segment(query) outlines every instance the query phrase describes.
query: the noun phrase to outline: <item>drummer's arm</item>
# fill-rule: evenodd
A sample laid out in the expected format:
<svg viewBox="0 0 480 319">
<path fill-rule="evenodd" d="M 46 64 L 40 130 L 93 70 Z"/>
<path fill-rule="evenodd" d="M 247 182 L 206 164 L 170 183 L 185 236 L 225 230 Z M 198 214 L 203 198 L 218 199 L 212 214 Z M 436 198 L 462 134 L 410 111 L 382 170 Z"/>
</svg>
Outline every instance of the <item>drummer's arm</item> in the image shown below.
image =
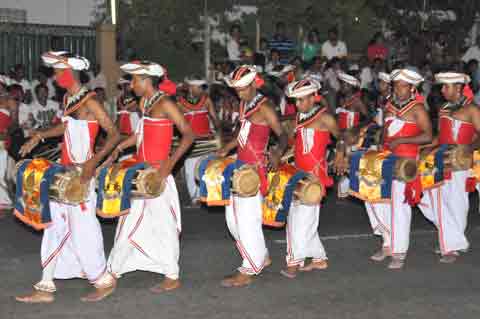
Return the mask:
<svg viewBox="0 0 480 319">
<path fill-rule="evenodd" d="M 219 133 L 221 132 L 221 127 L 220 122 L 216 113 L 214 105 L 212 100 L 208 97 L 207 100 L 206 104 L 209 116 L 214 126 L 214 127 L 218 134 Z"/>
<path fill-rule="evenodd" d="M 136 145 L 137 138 L 137 134 L 133 134 L 129 136 L 120 143 L 118 144 L 116 148 L 120 153 L 124 151 L 124 150 L 128 148 Z"/>
<path fill-rule="evenodd" d="M 21 157 L 23 157 L 30 153 L 38 144 L 46 139 L 54 137 L 63 136 L 65 128 L 62 122 L 61 123 L 49 129 L 41 131 L 37 131 L 33 132 L 32 136 L 28 142 L 23 145 L 20 149 L 19 153 Z"/>
<path fill-rule="evenodd" d="M 267 102 L 260 109 L 263 115 L 265 120 L 275 134 L 278 138 L 278 146 L 275 151 L 278 152 L 278 155 L 281 156 L 284 154 L 288 146 L 288 136 L 283 129 L 281 125 L 278 117 L 272 105 Z"/>
<path fill-rule="evenodd" d="M 345 159 L 346 147 L 345 143 L 343 139 L 343 135 L 338 127 L 335 117 L 330 114 L 326 113 L 321 118 L 322 123 L 333 136 L 337 139 L 335 159 L 335 167 L 337 174 L 342 174 L 346 171 L 345 163 Z"/>
<path fill-rule="evenodd" d="M 480 109 L 476 106 L 472 105 L 471 104 L 469 108 L 471 119 L 471 121 L 475 129 L 476 133 L 476 137 L 471 146 L 472 150 L 476 150 L 480 148 Z"/>
<path fill-rule="evenodd" d="M 178 108 L 172 100 L 168 99 L 164 99 L 160 101 L 161 105 L 161 112 L 169 118 L 173 122 L 180 133 L 182 135 L 178 146 L 172 155 L 169 159 L 164 167 L 162 167 L 162 171 L 161 173 L 163 178 L 167 177 L 179 159 L 187 152 L 194 141 L 194 135 L 193 131 L 191 127 L 185 118 L 183 114 Z M 156 112 L 160 108 L 157 108 L 157 110 L 153 110 L 154 114 L 156 113 L 159 115 L 161 114 Z"/>
</svg>

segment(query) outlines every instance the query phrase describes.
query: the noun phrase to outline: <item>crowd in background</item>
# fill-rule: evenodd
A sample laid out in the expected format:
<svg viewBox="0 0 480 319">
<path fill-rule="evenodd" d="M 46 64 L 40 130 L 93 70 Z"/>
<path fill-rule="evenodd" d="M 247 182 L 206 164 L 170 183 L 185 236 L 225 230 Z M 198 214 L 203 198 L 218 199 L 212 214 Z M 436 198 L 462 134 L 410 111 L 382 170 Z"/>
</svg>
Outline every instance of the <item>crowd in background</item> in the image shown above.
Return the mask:
<svg viewBox="0 0 480 319">
<path fill-rule="evenodd" d="M 282 22 L 278 22 L 271 38 L 261 37 L 257 51 L 252 49 L 252 44 L 247 42 L 240 25 L 232 25 L 226 46 L 226 59 L 214 63 L 211 74 L 209 90 L 220 118 L 226 126 L 233 125 L 238 113 L 238 99 L 233 91 L 225 87 L 222 78 L 240 64 L 255 65 L 262 73 L 267 85 L 263 89 L 267 95 L 273 99 L 281 114 L 284 101 L 283 89 L 289 82 L 307 76 L 317 79 L 322 85 L 322 91 L 333 113 L 341 97 L 340 83 L 337 77 L 339 72 L 345 72 L 358 78 L 364 99 L 370 104 L 375 100 L 378 93 L 378 73 L 406 67 L 414 68 L 422 74 L 425 80 L 419 90 L 426 98 L 426 104 L 434 120 L 438 107 L 444 102 L 439 87 L 433 82 L 433 74 L 443 70 L 465 72 L 472 78 L 471 87 L 475 95 L 475 102 L 480 105 L 480 48 L 475 43 L 468 48 L 460 58 L 453 56 L 448 34 L 442 33 L 431 34 L 424 32 L 417 36 L 408 37 L 398 34 L 390 34 L 387 40 L 381 32 L 373 34 L 371 40 L 360 54 L 353 54 L 349 51 L 348 46 L 339 36 L 338 30 L 333 26 L 322 35 L 315 27 L 308 31 L 300 43 L 296 43 L 289 35 L 293 32 Z M 25 65 L 18 64 L 12 67 L 9 73 L 0 75 L 0 92 L 7 92 L 17 103 L 14 127 L 8 132 L 16 142 L 11 153 L 15 157 L 15 151 L 28 137 L 32 130 L 46 127 L 60 120 L 62 99 L 64 92 L 54 83 L 52 70 L 45 67 L 40 67 L 32 82 L 25 78 Z M 97 97 L 114 119 L 117 111 L 115 99 L 107 99 L 105 93 L 107 82 L 98 65 L 93 70 L 81 74 L 81 82 L 97 93 Z M 178 82 L 179 93 L 183 86 Z M 321 42 L 322 37 L 328 39 Z"/>
</svg>

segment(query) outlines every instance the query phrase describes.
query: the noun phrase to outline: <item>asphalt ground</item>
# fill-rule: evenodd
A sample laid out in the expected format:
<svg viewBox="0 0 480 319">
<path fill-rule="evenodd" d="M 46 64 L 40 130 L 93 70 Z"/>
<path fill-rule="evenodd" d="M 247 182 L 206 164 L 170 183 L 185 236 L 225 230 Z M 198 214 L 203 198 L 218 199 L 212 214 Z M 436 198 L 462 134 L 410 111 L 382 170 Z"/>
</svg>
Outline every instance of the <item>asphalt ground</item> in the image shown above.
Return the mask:
<svg viewBox="0 0 480 319">
<path fill-rule="evenodd" d="M 328 270 L 300 274 L 293 280 L 282 277 L 279 273 L 283 266 L 286 247 L 284 230 L 265 229 L 265 235 L 273 264 L 247 288 L 222 288 L 219 283 L 225 275 L 231 274 L 240 263 L 240 258 L 226 228 L 223 209 L 183 208 L 183 231 L 181 245 L 181 269 L 182 289 L 162 295 L 151 294 L 148 289 L 163 278 L 159 275 L 142 272 L 131 273 L 122 277 L 114 294 L 102 302 L 95 304 L 86 304 L 78 300 L 92 288 L 85 280 L 57 280 L 56 302 L 48 305 L 28 305 L 17 303 L 13 296 L 30 291 L 31 285 L 39 280 L 41 273 L 39 256 L 41 235 L 20 223 L 10 213 L 0 219 L 0 319 L 135 318 L 383 318 L 420 318 L 425 319 L 456 318 L 480 318 L 480 252 L 477 248 L 480 241 L 480 219 L 476 194 L 471 195 L 471 208 L 467 233 L 471 243 L 471 252 L 461 256 L 455 264 L 440 264 L 433 250 L 436 244 L 436 230 L 422 216 L 417 209 L 414 214 L 410 250 L 405 268 L 399 272 L 386 269 L 386 263 L 372 263 L 368 257 L 379 248 L 380 240 L 372 235 L 362 202 L 354 200 L 337 200 L 332 193 L 322 206 L 319 229 L 329 258 Z M 106 251 L 112 246 L 115 222 L 102 220 Z M 187 202 L 182 193 L 182 203 Z"/>
</svg>

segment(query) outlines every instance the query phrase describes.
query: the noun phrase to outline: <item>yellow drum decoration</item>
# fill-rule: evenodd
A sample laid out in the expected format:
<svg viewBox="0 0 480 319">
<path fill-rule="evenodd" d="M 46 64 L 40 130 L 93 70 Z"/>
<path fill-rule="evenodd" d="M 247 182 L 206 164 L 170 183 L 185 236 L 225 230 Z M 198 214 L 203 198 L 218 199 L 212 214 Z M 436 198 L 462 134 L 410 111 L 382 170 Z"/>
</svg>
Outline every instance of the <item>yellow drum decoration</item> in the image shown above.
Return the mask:
<svg viewBox="0 0 480 319">
<path fill-rule="evenodd" d="M 251 197 L 256 195 L 259 191 L 260 179 L 257 169 L 253 166 L 246 164 L 240 162 L 231 157 L 219 158 L 212 155 L 201 160 L 195 168 L 195 176 L 197 176 L 200 186 L 200 200 L 210 206 L 219 206 L 228 205 L 230 202 L 231 190 L 238 196 L 243 197 Z"/>
<path fill-rule="evenodd" d="M 138 162 L 134 159 L 129 159 L 102 169 L 97 176 L 97 184 L 98 188 L 97 197 L 97 214 L 105 218 L 114 218 L 128 213 L 131 206 L 131 200 L 136 198 L 139 199 L 146 199 L 158 197 L 162 194 L 165 188 L 165 181 L 161 178 L 157 169 L 149 167 L 146 163 Z"/>
<path fill-rule="evenodd" d="M 416 178 L 417 170 L 417 165 L 416 161 L 412 159 L 400 158 L 387 151 L 359 151 L 351 153 L 349 161 L 349 167 L 350 189 L 349 193 L 353 196 L 368 202 L 379 202 L 391 200 L 391 187 L 393 179 L 397 179 L 406 182 L 410 182 Z"/>
<path fill-rule="evenodd" d="M 71 205 L 78 205 L 86 201 L 89 193 L 89 185 L 81 183 L 80 177 L 81 173 L 79 169 L 74 167 L 68 168 L 45 159 L 40 158 L 32 160 L 23 160 L 17 163 L 15 172 L 17 185 L 16 194 L 16 201 L 14 214 L 25 223 L 37 229 L 42 229 L 46 227 L 51 223 L 50 206 L 50 200 Z"/>
<path fill-rule="evenodd" d="M 268 173 L 268 188 L 267 193 L 264 197 L 264 201 L 262 205 L 263 217 L 263 224 L 274 227 L 284 227 L 289 209 L 293 200 L 297 200 L 304 205 L 315 205 L 320 203 L 324 193 L 323 185 L 314 176 L 300 170 L 289 164 L 283 164 L 277 171 Z"/>
</svg>

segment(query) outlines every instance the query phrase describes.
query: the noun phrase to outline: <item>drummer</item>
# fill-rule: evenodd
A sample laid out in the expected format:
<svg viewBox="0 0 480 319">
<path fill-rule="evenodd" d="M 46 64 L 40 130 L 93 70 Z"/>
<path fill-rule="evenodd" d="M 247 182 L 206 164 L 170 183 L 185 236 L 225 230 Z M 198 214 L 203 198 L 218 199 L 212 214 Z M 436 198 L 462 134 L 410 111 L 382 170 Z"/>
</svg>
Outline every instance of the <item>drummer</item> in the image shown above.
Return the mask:
<svg viewBox="0 0 480 319">
<path fill-rule="evenodd" d="M 423 98 L 417 94 L 416 87 L 423 81 L 423 77 L 414 70 L 406 69 L 392 71 L 391 77 L 393 84 L 393 96 L 387 103 L 385 113 L 384 148 L 399 157 L 418 159 L 419 155 L 419 146 L 430 143 L 432 139 L 432 130 L 431 123 L 423 102 Z M 406 183 L 397 180 L 393 180 L 391 188 L 391 199 L 385 203 L 366 203 L 367 211 L 374 234 L 382 235 L 383 241 L 382 248 L 370 258 L 374 261 L 382 261 L 388 257 L 392 258 L 388 266 L 389 269 L 402 269 L 408 252 L 411 220 L 411 206 L 418 204 L 421 194 L 421 184 L 418 178 L 412 182 Z"/>
<path fill-rule="evenodd" d="M 147 61 L 133 61 L 121 66 L 121 70 L 132 75 L 131 87 L 137 96 L 141 97 L 139 105 L 143 115 L 140 120 L 137 132 L 119 144 L 110 158 L 115 159 L 123 150 L 129 147 L 137 146 L 137 159 L 157 169 L 161 179 L 166 184 L 163 193 L 158 197 L 151 199 L 133 199 L 129 214 L 121 216 L 117 228 L 114 245 L 111 251 L 108 261 L 108 269 L 118 278 L 125 273 L 139 270 L 157 273 L 165 275 L 164 280 L 149 290 L 154 293 L 161 293 L 180 288 L 179 269 L 179 238 L 181 230 L 180 208 L 177 189 L 171 171 L 179 159 L 184 155 L 191 145 L 194 139 L 194 135 L 190 126 L 171 98 L 157 89 L 164 79 L 165 69 L 159 64 Z M 182 135 L 178 146 L 170 157 L 174 125 Z"/>
<path fill-rule="evenodd" d="M 336 163 L 340 171 L 345 152 L 343 141 L 340 137 L 340 132 L 335 119 L 328 111 L 328 107 L 317 103 L 318 92 L 322 86 L 316 81 L 308 78 L 290 84 L 286 89 L 286 96 L 295 99 L 297 109 L 295 153 L 295 167 L 314 175 L 319 179 L 324 188 L 332 186 L 333 182 L 332 178 L 328 176 L 326 160 L 325 156 L 327 145 L 331 143 L 330 134 L 337 139 Z M 287 254 L 286 258 L 287 268 L 280 273 L 289 278 L 295 278 L 298 270 L 303 271 L 322 270 L 328 267 L 326 252 L 320 240 L 318 232 L 320 205 L 308 206 L 298 203 L 293 203 L 290 209 L 287 221 Z M 311 264 L 305 265 L 305 258 L 312 258 Z"/>
<path fill-rule="evenodd" d="M 440 262 L 445 263 L 454 263 L 461 252 L 468 251 L 469 243 L 465 235 L 469 206 L 469 199 L 466 187 L 470 172 L 465 170 L 451 172 L 440 186 L 426 191 L 419 206 L 423 213 L 438 229 L 439 248 L 437 252 L 441 254 Z M 439 112 L 439 136 L 434 141 L 433 146 L 439 145 L 467 145 L 472 153 L 475 138 L 480 132 L 480 110 L 472 102 L 473 95 L 468 85 L 470 78 L 466 74 L 451 72 L 435 74 L 436 82 L 442 84 L 442 93 L 447 102 L 441 108 Z"/>
<path fill-rule="evenodd" d="M 365 124 L 369 124 L 370 120 L 368 110 L 366 105 L 363 101 L 360 89 L 360 81 L 354 76 L 341 72 L 337 75 L 341 85 L 339 106 L 336 110 L 338 127 L 343 132 L 364 126 Z M 338 186 L 337 184 L 339 198 L 344 198 L 348 196 L 348 191 L 349 179 L 344 175 L 339 181 Z M 346 144 L 352 144 L 346 134 L 345 137 Z"/>
<path fill-rule="evenodd" d="M 218 152 L 218 156 L 226 156 L 232 149 L 237 148 L 238 160 L 254 165 L 258 168 L 261 181 L 261 193 L 253 197 L 244 198 L 233 195 L 231 202 L 226 208 L 226 221 L 230 232 L 235 239 L 238 248 L 243 260 L 242 264 L 235 273 L 222 281 L 222 287 L 237 287 L 249 285 L 253 280 L 254 276 L 260 274 L 264 267 L 270 265 L 271 261 L 267 250 L 262 229 L 262 196 L 266 191 L 266 174 L 267 166 L 265 153 L 270 135 L 271 129 L 278 138 L 278 146 L 270 152 L 270 166 L 276 168 L 288 144 L 288 139 L 281 126 L 271 102 L 257 90 L 263 84 L 263 80 L 258 76 L 255 67 L 247 65 L 241 65 L 225 78 L 226 83 L 236 91 L 241 101 L 240 110 L 240 120 L 241 126 L 236 138 L 227 144 Z"/>
<path fill-rule="evenodd" d="M 177 104 L 180 109 L 189 123 L 196 137 L 212 137 L 211 123 L 216 131 L 220 133 L 220 123 L 216 114 L 213 102 L 206 91 L 207 82 L 199 77 L 194 77 L 184 80 L 188 87 L 188 92 L 186 97 L 180 96 Z M 197 163 L 202 157 L 191 157 L 187 155 L 185 162 L 185 177 L 187 186 L 191 200 L 193 206 L 197 206 L 199 202 L 199 188 L 195 180 L 195 175 L 194 171 Z"/>
<path fill-rule="evenodd" d="M 34 291 L 31 295 L 16 297 L 17 301 L 28 303 L 49 303 L 54 301 L 54 293 L 57 289 L 53 279 L 87 278 L 94 286 L 96 290 L 81 299 L 88 302 L 99 301 L 111 294 L 115 288 L 116 280 L 107 270 L 101 228 L 96 216 L 94 176 L 96 167 L 103 158 L 109 154 L 120 139 L 119 133 L 103 108 L 94 97 L 95 93 L 82 86 L 79 80 L 79 72 L 89 69 L 89 61 L 83 57 L 62 51 L 43 53 L 42 60 L 48 66 L 54 68 L 56 81 L 59 86 L 67 90 L 64 100 L 64 107 L 62 123 L 50 129 L 34 132 L 31 139 L 21 148 L 20 153 L 24 157 L 38 144 L 46 139 L 64 135 L 62 147 L 61 164 L 65 166 L 77 165 L 82 167 L 82 183 L 90 183 L 90 192 L 87 202 L 76 206 L 51 202 L 52 225 L 44 230 L 41 250 L 42 268 L 42 280 L 34 285 Z M 100 127 L 107 132 L 106 142 L 99 152 L 94 153 L 95 140 Z"/>
</svg>

